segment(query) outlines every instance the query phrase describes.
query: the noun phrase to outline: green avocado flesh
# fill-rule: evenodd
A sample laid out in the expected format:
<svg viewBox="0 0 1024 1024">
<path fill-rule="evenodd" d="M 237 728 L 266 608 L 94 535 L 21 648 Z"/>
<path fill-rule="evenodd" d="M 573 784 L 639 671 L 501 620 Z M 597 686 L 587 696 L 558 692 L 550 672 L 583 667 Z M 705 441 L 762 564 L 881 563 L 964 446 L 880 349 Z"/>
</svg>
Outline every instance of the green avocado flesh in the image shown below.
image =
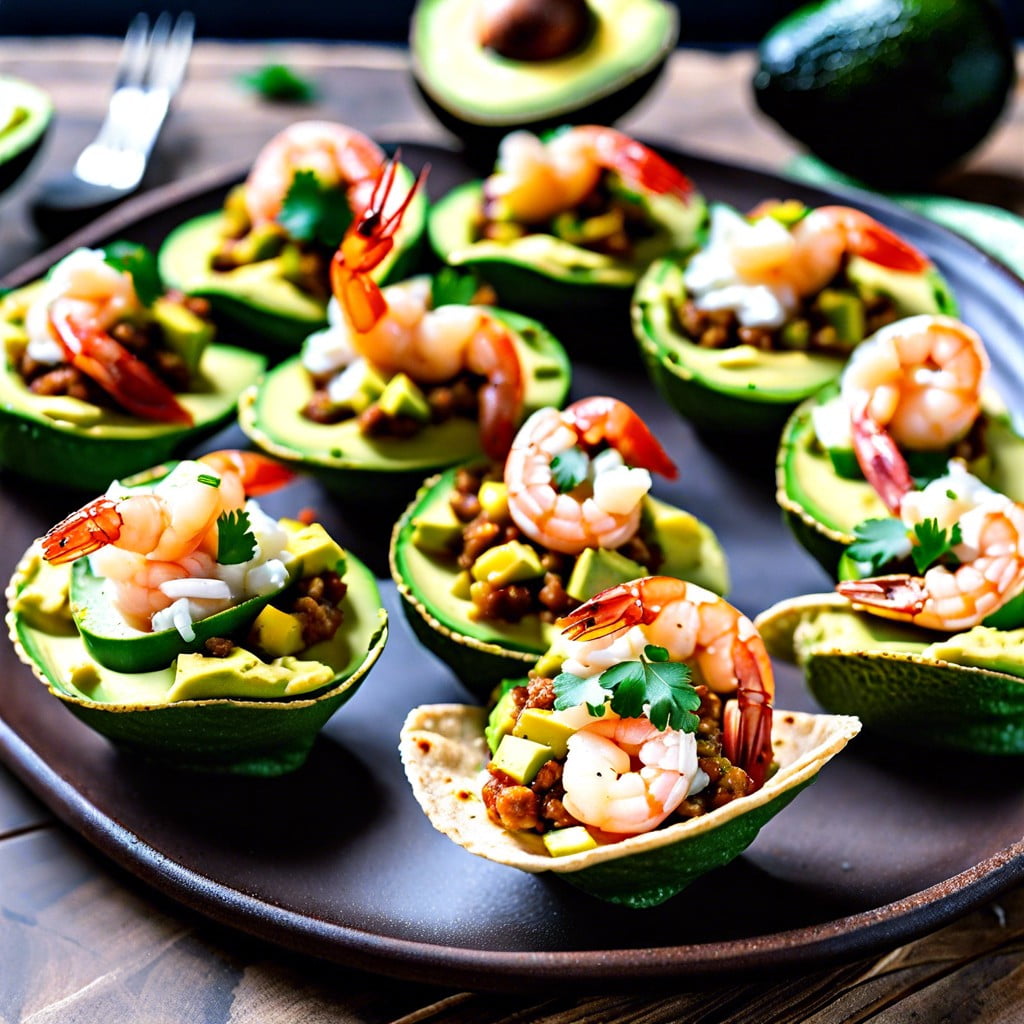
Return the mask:
<svg viewBox="0 0 1024 1024">
<path fill-rule="evenodd" d="M 28 554 L 19 567 L 8 590 L 8 626 L 20 657 L 72 712 L 120 746 L 185 768 L 267 775 L 293 770 L 304 761 L 317 732 L 334 712 L 351 697 L 378 656 L 387 638 L 387 619 L 373 573 L 351 555 L 345 556 L 348 590 L 342 604 L 343 624 L 332 639 L 301 650 L 300 657 L 275 659 L 263 672 L 228 680 L 216 672 L 226 660 L 188 655 L 191 678 L 175 680 L 176 663 L 153 671 L 123 672 L 106 667 L 92 658 L 72 622 L 66 600 L 61 608 L 58 591 L 70 585 L 70 566 L 47 566 L 36 552 Z M 206 692 L 211 680 L 219 685 L 217 692 Z M 207 678 L 194 668 L 198 664 L 207 670 Z"/>
<path fill-rule="evenodd" d="M 41 90 L 27 82 L 7 76 L 0 76 L 0 189 L 6 188 L 15 181 L 26 168 L 42 142 L 52 118 L 53 106 L 48 96 Z"/>
<path fill-rule="evenodd" d="M 565 56 L 542 61 L 522 61 L 505 58 L 479 44 L 477 37 L 477 0 L 420 0 L 416 8 L 410 39 L 415 75 L 422 89 L 437 105 L 474 125 L 512 127 L 555 118 L 593 104 L 612 93 L 618 92 L 657 68 L 673 48 L 678 31 L 676 11 L 672 5 L 655 0 L 588 0 L 595 24 L 585 43 Z"/>
<path fill-rule="evenodd" d="M 416 519 L 437 520 L 449 507 L 457 470 L 453 469 L 427 481 L 397 523 L 392 538 L 390 558 L 392 575 L 404 600 L 402 605 L 412 626 L 422 642 L 448 663 L 468 689 L 484 698 L 501 679 L 525 672 L 550 647 L 555 631 L 537 615 L 527 615 L 518 624 L 475 619 L 473 602 L 452 592 L 459 570 L 453 558 L 421 549 L 413 541 Z M 665 561 L 657 571 L 688 580 L 722 595 L 729 587 L 726 557 L 711 529 L 686 513 L 648 496 L 647 511 L 654 518 L 668 511 L 687 519 L 691 528 L 688 540 L 671 540 L 659 533 L 653 534 L 664 549 Z"/>
<path fill-rule="evenodd" d="M 44 396 L 31 393 L 14 367 L 5 359 L 0 381 L 0 465 L 33 478 L 85 490 L 100 491 L 111 481 L 167 459 L 215 431 L 231 418 L 240 393 L 259 379 L 266 362 L 263 356 L 230 346 L 209 345 L 201 356 L 192 391 L 176 394 L 179 403 L 191 413 L 194 423 L 189 427 L 146 420 L 66 396 Z M 6 320 L 2 326 L 8 332 L 19 329 Z"/>
<path fill-rule="evenodd" d="M 631 259 L 627 261 L 580 247 L 550 235 L 532 233 L 510 241 L 474 240 L 475 224 L 482 208 L 482 183 L 478 181 L 461 185 L 433 205 L 427 222 L 431 244 L 439 257 L 450 265 L 471 269 L 494 286 L 502 302 L 534 309 L 547 308 L 555 310 L 579 303 L 594 303 L 598 298 L 620 296 L 633 287 L 651 261 L 672 251 L 692 248 L 698 229 L 706 217 L 706 204 L 700 196 L 694 194 L 687 204 L 671 196 L 648 195 L 657 229 L 651 237 L 639 241 Z"/>
<path fill-rule="evenodd" d="M 318 424 L 300 414 L 312 393 L 312 383 L 298 356 L 271 370 L 257 388 L 250 389 L 240 400 L 240 425 L 256 444 L 275 456 L 320 473 L 326 484 L 340 491 L 356 493 L 361 489 L 410 491 L 427 473 L 480 455 L 479 423 L 459 416 L 425 428 L 409 439 L 364 437 L 355 418 L 332 424 Z M 520 358 L 524 381 L 524 417 L 539 407 L 562 405 L 569 389 L 570 371 L 568 358 L 558 341 L 537 322 L 504 310 L 482 307 L 514 331 L 514 343 Z"/>
<path fill-rule="evenodd" d="M 633 329 L 653 382 L 679 412 L 699 426 L 733 433 L 780 429 L 794 406 L 840 376 L 845 359 L 822 353 L 795 351 L 763 351 L 747 345 L 719 349 L 705 348 L 695 343 L 684 331 L 677 318 L 676 307 L 685 300 L 684 265 L 667 258 L 654 262 L 638 283 L 632 305 Z M 890 271 L 856 257 L 849 260 L 848 275 L 857 284 L 892 297 L 901 316 L 917 313 L 955 313 L 956 306 L 947 284 L 933 268 L 920 275 Z"/>
<path fill-rule="evenodd" d="M 243 265 L 228 271 L 214 271 L 210 260 L 219 247 L 223 232 L 223 216 L 219 210 L 185 222 L 167 236 L 158 253 L 160 274 L 167 287 L 209 299 L 217 313 L 266 339 L 297 346 L 312 332 L 326 324 L 326 303 L 303 291 L 283 275 L 281 260 L 277 257 Z M 405 277 L 415 257 L 426 221 L 427 201 L 420 192 L 413 198 L 394 237 L 395 246 L 371 275 L 381 285 Z M 396 176 L 396 188 L 403 192 L 412 186 L 414 180 L 411 170 L 399 164 Z"/>
<path fill-rule="evenodd" d="M 786 424 L 781 438 L 776 471 L 777 499 L 798 539 L 834 577 L 838 571 L 838 562 L 844 548 L 854 541 L 853 528 L 866 519 L 887 517 L 889 513 L 874 490 L 863 478 L 853 479 L 837 475 L 827 452 L 820 446 L 814 431 L 811 409 L 817 404 L 825 402 L 836 393 L 833 387 L 801 405 Z M 1003 413 L 984 412 L 986 454 L 969 467 L 987 485 L 1017 501 L 1024 501 L 1024 439 L 1017 435 Z"/>
<path fill-rule="evenodd" d="M 840 596 L 826 593 L 784 601 L 761 614 L 755 622 L 772 655 L 802 665 L 810 691 L 826 710 L 860 716 L 866 727 L 904 741 L 987 754 L 1024 754 L 1024 630 L 1005 631 L 983 626 L 950 637 L 853 610 Z"/>
</svg>

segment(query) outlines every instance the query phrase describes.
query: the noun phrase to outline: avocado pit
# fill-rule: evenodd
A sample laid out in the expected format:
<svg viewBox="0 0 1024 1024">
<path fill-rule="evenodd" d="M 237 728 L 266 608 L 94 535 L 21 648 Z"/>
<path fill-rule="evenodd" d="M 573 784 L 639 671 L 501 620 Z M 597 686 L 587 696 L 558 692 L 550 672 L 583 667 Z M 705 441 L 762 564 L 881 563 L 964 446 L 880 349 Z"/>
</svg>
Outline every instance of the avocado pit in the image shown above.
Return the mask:
<svg viewBox="0 0 1024 1024">
<path fill-rule="evenodd" d="M 550 60 L 565 56 L 581 44 L 592 27 L 592 14 L 585 0 L 481 0 L 478 13 L 478 38 L 481 45 L 510 60 L 533 62 Z"/>
</svg>

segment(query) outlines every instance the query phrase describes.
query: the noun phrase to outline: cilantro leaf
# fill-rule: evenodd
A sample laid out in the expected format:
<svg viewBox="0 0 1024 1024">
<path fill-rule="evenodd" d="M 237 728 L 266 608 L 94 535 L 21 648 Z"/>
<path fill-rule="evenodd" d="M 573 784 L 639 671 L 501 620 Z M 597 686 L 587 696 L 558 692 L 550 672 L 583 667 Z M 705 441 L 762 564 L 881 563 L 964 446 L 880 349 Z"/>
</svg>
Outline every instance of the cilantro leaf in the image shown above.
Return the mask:
<svg viewBox="0 0 1024 1024">
<path fill-rule="evenodd" d="M 256 539 L 250 529 L 250 520 L 247 512 L 243 509 L 221 513 L 217 520 L 218 536 L 217 562 L 224 565 L 238 564 L 250 560 L 256 553 Z"/>
<path fill-rule="evenodd" d="M 877 572 L 888 563 L 904 558 L 912 551 L 906 528 L 900 520 L 895 518 L 877 518 L 863 521 L 854 528 L 855 542 L 847 548 L 847 553 L 854 561 L 869 563 L 872 572 Z"/>
<path fill-rule="evenodd" d="M 552 476 L 556 487 L 562 494 L 571 491 L 586 479 L 589 467 L 589 456 L 578 447 L 573 447 L 554 456 L 551 463 Z"/>
<path fill-rule="evenodd" d="M 910 553 L 919 574 L 962 541 L 962 535 L 959 523 L 954 523 L 949 531 L 939 528 L 937 518 L 927 518 L 914 526 L 914 532 L 917 542 Z"/>
<path fill-rule="evenodd" d="M 286 65 L 278 63 L 270 63 L 239 77 L 240 83 L 266 100 L 278 102 L 308 103 L 314 98 L 316 90 L 311 82 Z"/>
<path fill-rule="evenodd" d="M 668 727 L 689 733 L 695 732 L 699 724 L 699 717 L 693 713 L 700 707 L 701 699 L 694 688 L 689 667 L 684 664 L 671 662 L 645 663 L 646 689 L 650 720 L 657 730 Z"/>
<path fill-rule="evenodd" d="M 586 705 L 590 714 L 596 717 L 603 716 L 608 693 L 600 683 L 600 676 L 585 678 L 564 672 L 554 678 L 553 685 L 556 696 L 554 707 L 558 710 L 565 710 L 582 705 Z"/>
<path fill-rule="evenodd" d="M 435 309 L 447 305 L 465 305 L 470 304 L 479 287 L 476 277 L 471 273 L 461 273 L 453 267 L 445 267 L 431 277 L 431 308 Z"/>
<path fill-rule="evenodd" d="M 113 268 L 131 275 L 136 294 L 143 305 L 149 307 L 164 293 L 164 288 L 161 280 L 155 255 L 143 245 L 126 241 L 117 241 L 104 248 L 104 261 Z"/>
<path fill-rule="evenodd" d="M 290 237 L 298 241 L 317 241 L 332 249 L 338 246 L 352 220 L 352 212 L 344 189 L 337 186 L 325 185 L 312 170 L 297 170 L 294 175 L 277 217 L 277 222 L 283 227 Z"/>
<path fill-rule="evenodd" d="M 598 678 L 603 688 L 613 694 L 610 703 L 612 710 L 623 717 L 635 718 L 644 716 L 644 706 L 647 698 L 645 664 L 639 661 L 627 661 L 611 667 L 602 672 Z"/>
</svg>

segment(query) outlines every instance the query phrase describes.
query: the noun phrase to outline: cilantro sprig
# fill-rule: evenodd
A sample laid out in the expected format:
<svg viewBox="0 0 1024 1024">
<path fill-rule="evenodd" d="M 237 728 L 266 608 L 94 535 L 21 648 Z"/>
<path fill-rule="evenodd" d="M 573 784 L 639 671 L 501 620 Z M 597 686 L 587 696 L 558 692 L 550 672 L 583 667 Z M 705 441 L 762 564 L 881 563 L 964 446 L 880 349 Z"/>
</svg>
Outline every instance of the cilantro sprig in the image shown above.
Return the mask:
<svg viewBox="0 0 1024 1024">
<path fill-rule="evenodd" d="M 218 536 L 217 562 L 224 565 L 238 564 L 248 561 L 254 557 L 256 550 L 256 538 L 252 532 L 248 513 L 243 509 L 221 513 L 217 520 Z"/>
<path fill-rule="evenodd" d="M 939 529 L 937 519 L 929 518 L 915 525 L 914 532 L 917 542 L 911 551 L 911 556 L 919 573 L 923 572 L 963 540 L 959 523 L 954 523 L 951 530 Z"/>
<path fill-rule="evenodd" d="M 323 183 L 312 170 L 298 170 L 294 175 L 276 220 L 294 240 L 307 242 L 316 241 L 332 249 L 338 246 L 352 220 L 352 212 L 344 189 Z"/>
<path fill-rule="evenodd" d="M 602 717 L 607 705 L 620 717 L 636 718 L 646 713 L 655 729 L 670 728 L 690 733 L 695 732 L 699 724 L 699 717 L 693 713 L 699 708 L 701 700 L 692 683 L 690 669 L 686 665 L 669 661 L 668 651 L 662 647 L 647 645 L 642 660 L 622 662 L 593 677 L 586 678 L 563 672 L 553 680 L 556 697 L 554 707 L 560 711 L 583 704 L 594 717 Z"/>
<path fill-rule="evenodd" d="M 479 287 L 478 279 L 471 273 L 461 273 L 453 267 L 445 267 L 431 277 L 431 308 L 435 309 L 448 305 L 466 305 L 470 304 Z"/>
<path fill-rule="evenodd" d="M 316 90 L 311 82 L 286 65 L 279 63 L 270 63 L 239 77 L 241 84 L 265 99 L 274 102 L 308 103 L 315 97 Z"/>
<path fill-rule="evenodd" d="M 116 241 L 104 248 L 104 261 L 113 268 L 131 275 L 136 294 L 143 305 L 149 307 L 165 292 L 154 253 L 143 245 L 127 241 Z"/>
<path fill-rule="evenodd" d="M 553 481 L 560 493 L 566 493 L 573 490 L 587 478 L 590 460 L 587 454 L 581 449 L 577 447 L 573 447 L 555 455 L 551 462 L 551 469 Z"/>
<path fill-rule="evenodd" d="M 922 573 L 945 556 L 949 555 L 953 547 L 962 542 L 961 527 L 955 522 L 949 530 L 939 528 L 936 518 L 928 518 L 908 529 L 899 519 L 891 517 L 865 520 L 854 528 L 855 541 L 846 551 L 853 560 L 869 564 L 871 572 L 877 573 L 887 565 L 911 557 L 918 573 Z"/>
</svg>

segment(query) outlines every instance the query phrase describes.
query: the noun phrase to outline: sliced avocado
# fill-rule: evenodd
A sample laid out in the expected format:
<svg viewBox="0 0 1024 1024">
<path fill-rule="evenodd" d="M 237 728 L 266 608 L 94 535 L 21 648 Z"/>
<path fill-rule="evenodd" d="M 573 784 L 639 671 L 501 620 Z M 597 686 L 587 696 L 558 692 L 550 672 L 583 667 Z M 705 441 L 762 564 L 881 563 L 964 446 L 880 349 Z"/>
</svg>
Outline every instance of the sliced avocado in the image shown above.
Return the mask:
<svg viewBox="0 0 1024 1024">
<path fill-rule="evenodd" d="M 515 724 L 517 704 L 513 691 L 513 687 L 509 687 L 502 694 L 489 713 L 487 724 L 484 731 L 485 737 L 488 747 L 492 754 L 496 751 L 501 740 L 505 735 L 511 732 Z"/>
<path fill-rule="evenodd" d="M 213 339 L 215 331 L 214 325 L 198 316 L 182 304 L 161 296 L 153 303 L 152 312 L 155 319 L 162 329 L 167 345 L 182 358 L 191 375 L 197 372 L 202 354 Z"/>
<path fill-rule="evenodd" d="M 837 392 L 832 387 L 797 407 L 783 430 L 776 465 L 776 499 L 797 539 L 835 578 L 843 550 L 854 541 L 853 528 L 866 519 L 887 517 L 888 513 L 882 501 L 860 473 L 849 477 L 836 472 L 828 453 L 818 442 L 812 419 L 814 407 L 828 402 Z M 1015 433 L 1005 413 L 990 401 L 983 405 L 983 434 L 986 450 L 984 456 L 969 466 L 970 470 L 989 486 L 1017 501 L 1024 501 L 1024 439 Z"/>
<path fill-rule="evenodd" d="M 354 419 L 334 424 L 315 423 L 300 414 L 313 391 L 310 379 L 297 356 L 270 370 L 257 388 L 250 389 L 240 400 L 239 416 L 241 428 L 261 448 L 275 456 L 318 474 L 329 488 L 343 494 L 375 494 L 383 501 L 404 500 L 429 472 L 479 456 L 480 452 L 479 424 L 459 416 L 439 424 L 430 425 L 411 438 L 365 438 Z M 562 406 L 568 391 L 570 373 L 569 358 L 557 340 L 538 322 L 505 310 L 482 307 L 510 328 L 524 375 L 523 416 L 545 405 Z"/>
<path fill-rule="evenodd" d="M 261 610 L 252 623 L 249 640 L 261 650 L 275 657 L 294 654 L 304 647 L 301 624 L 296 616 L 268 604 Z"/>
<path fill-rule="evenodd" d="M 517 127 L 537 131 L 563 124 L 611 124 L 642 98 L 657 78 L 678 37 L 678 15 L 673 5 L 657 0 L 587 0 L 593 22 L 582 43 L 564 55 L 540 61 L 508 58 L 480 44 L 478 30 L 478 0 L 419 0 L 411 23 L 410 42 L 414 78 L 423 96 L 438 119 L 477 152 L 494 148 L 504 134 Z"/>
<path fill-rule="evenodd" d="M 384 376 L 362 359 L 356 359 L 342 372 L 332 386 L 331 395 L 332 402 L 353 415 L 357 415 L 363 412 L 382 395 L 388 383 Z"/>
<path fill-rule="evenodd" d="M 470 572 L 474 580 L 494 586 L 501 586 L 542 576 L 544 571 L 535 549 L 531 546 L 517 540 L 513 540 L 490 548 L 481 554 L 474 563 Z"/>
<path fill-rule="evenodd" d="M 53 105 L 48 95 L 37 87 L 19 79 L 8 76 L 0 76 L 0 191 L 7 189 L 23 174 L 42 145 L 52 119 Z"/>
<path fill-rule="evenodd" d="M 501 740 L 492 758 L 493 766 L 521 784 L 528 785 L 543 765 L 554 757 L 554 753 L 549 746 L 507 733 Z"/>
<path fill-rule="evenodd" d="M 567 753 L 568 738 L 577 730 L 557 717 L 553 711 L 537 708 L 524 708 L 519 717 L 512 731 L 513 735 L 544 745 L 551 749 L 555 758 L 564 758 Z"/>
<path fill-rule="evenodd" d="M 818 296 L 814 304 L 835 331 L 838 345 L 843 349 L 851 350 L 865 338 L 865 308 L 862 299 L 852 292 L 839 289 L 825 288 Z"/>
<path fill-rule="evenodd" d="M 502 301 L 518 309 L 547 312 L 622 303 L 649 264 L 672 250 L 691 250 L 706 216 L 706 203 L 696 194 L 687 203 L 669 195 L 645 194 L 655 232 L 637 243 L 631 259 L 625 260 L 577 246 L 549 234 L 528 234 L 505 241 L 475 239 L 476 226 L 483 204 L 482 182 L 476 180 L 457 187 L 432 206 L 428 220 L 430 242 L 439 258 L 451 265 L 473 271 L 495 288 Z"/>
<path fill-rule="evenodd" d="M 347 554 L 335 540 L 331 538 L 321 523 L 306 524 L 287 519 L 280 522 L 288 533 L 287 549 L 301 564 L 301 571 L 304 576 L 318 575 L 326 571 L 333 571 L 343 574 Z"/>
<path fill-rule="evenodd" d="M 209 299 L 216 314 L 267 341 L 298 347 L 310 333 L 326 325 L 326 303 L 304 292 L 287 278 L 281 256 L 277 255 L 225 271 L 212 270 L 212 260 L 224 235 L 224 212 L 216 211 L 187 221 L 170 233 L 161 246 L 158 256 L 160 274 L 167 287 Z M 373 278 L 381 285 L 403 278 L 411 270 L 426 223 L 427 201 L 421 190 L 412 200 L 394 237 L 395 247 L 372 273 Z M 397 165 L 395 188 L 403 192 L 413 186 L 413 173 L 403 165 Z"/>
<path fill-rule="evenodd" d="M 508 489 L 503 481 L 491 480 L 486 480 L 481 483 L 478 494 L 481 510 L 487 514 L 490 519 L 496 522 L 500 522 L 508 518 Z"/>
<path fill-rule="evenodd" d="M 547 831 L 542 838 L 549 854 L 554 857 L 567 856 L 596 848 L 598 844 L 583 825 Z"/>
<path fill-rule="evenodd" d="M 462 534 L 463 524 L 455 515 L 448 503 L 431 510 L 430 514 L 424 513 L 416 516 L 412 522 L 411 542 L 422 551 L 441 555 L 450 553 Z"/>
<path fill-rule="evenodd" d="M 632 306 L 633 331 L 653 382 L 673 407 L 699 427 L 725 434 L 779 431 L 794 406 L 840 376 L 844 363 L 839 356 L 794 349 L 767 352 L 745 345 L 721 349 L 701 347 L 683 331 L 675 310 L 685 299 L 684 263 L 671 259 L 655 261 L 637 284 Z M 859 258 L 850 259 L 846 274 L 860 287 L 884 293 L 893 300 L 901 316 L 915 313 L 956 313 L 949 288 L 933 267 L 918 275 L 886 270 Z"/>
<path fill-rule="evenodd" d="M 582 602 L 613 586 L 647 575 L 648 571 L 645 567 L 614 550 L 587 548 L 577 557 L 565 588 L 568 595 L 578 601 Z"/>
<path fill-rule="evenodd" d="M 377 400 L 378 407 L 392 417 L 406 416 L 423 423 L 429 422 L 431 415 L 430 407 L 422 390 L 405 373 L 398 373 L 390 379 Z"/>
</svg>

